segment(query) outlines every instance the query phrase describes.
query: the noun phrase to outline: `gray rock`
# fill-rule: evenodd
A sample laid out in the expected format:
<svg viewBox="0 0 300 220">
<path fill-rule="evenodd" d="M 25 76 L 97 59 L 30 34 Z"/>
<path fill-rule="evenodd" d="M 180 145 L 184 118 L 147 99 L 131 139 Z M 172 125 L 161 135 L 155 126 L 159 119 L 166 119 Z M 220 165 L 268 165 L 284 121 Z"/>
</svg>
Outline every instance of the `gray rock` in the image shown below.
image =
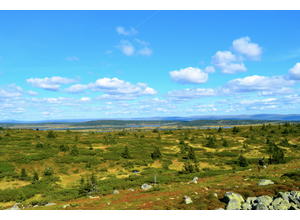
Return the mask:
<svg viewBox="0 0 300 220">
<path fill-rule="evenodd" d="M 127 189 L 132 192 L 136 191 L 132 188 Z"/>
<path fill-rule="evenodd" d="M 298 191 L 291 191 L 289 195 L 290 202 L 293 202 L 295 204 L 300 205 L 300 192 Z"/>
<path fill-rule="evenodd" d="M 291 210 L 300 210 L 300 207 L 299 206 L 295 204 L 291 204 L 290 208 L 288 209 Z"/>
<path fill-rule="evenodd" d="M 268 206 L 262 203 L 258 203 L 255 207 L 255 210 L 268 210 L 269 209 Z"/>
<path fill-rule="evenodd" d="M 117 190 L 113 190 L 113 194 L 119 194 L 119 191 Z"/>
<path fill-rule="evenodd" d="M 189 183 L 192 183 L 197 184 L 198 182 L 198 177 L 194 177 L 192 181 Z"/>
<path fill-rule="evenodd" d="M 246 202 L 244 202 L 241 207 L 243 211 L 244 210 L 251 210 L 252 209 L 252 205 L 250 203 Z"/>
<path fill-rule="evenodd" d="M 144 183 L 141 187 L 141 189 L 146 191 L 152 189 L 152 186 L 148 184 Z"/>
<path fill-rule="evenodd" d="M 273 198 L 269 196 L 259 196 L 261 197 L 257 197 L 257 201 L 259 204 L 263 204 L 263 205 L 267 206 L 271 204 L 273 200 Z"/>
<path fill-rule="evenodd" d="M 71 206 L 69 205 L 71 204 L 65 204 L 67 205 L 63 205 L 62 208 L 64 208 L 64 209 Z"/>
<path fill-rule="evenodd" d="M 241 208 L 241 204 L 238 200 L 232 199 L 234 200 L 230 200 L 226 207 L 226 210 L 240 210 Z"/>
<path fill-rule="evenodd" d="M 44 206 L 51 206 L 56 205 L 56 203 L 48 203 Z"/>
<path fill-rule="evenodd" d="M 229 201 L 228 202 L 231 200 L 236 200 L 240 202 L 244 202 L 244 198 L 240 194 L 232 192 L 226 192 L 224 196 L 225 201 Z"/>
<path fill-rule="evenodd" d="M 264 179 L 263 179 L 259 181 L 258 185 L 260 186 L 264 186 L 274 184 L 274 182 L 270 180 Z"/>
<path fill-rule="evenodd" d="M 193 202 L 191 198 L 190 197 L 185 195 L 184 198 L 185 205 L 186 204 L 191 204 Z"/>
<path fill-rule="evenodd" d="M 283 199 L 279 204 L 275 203 L 277 204 L 273 204 L 274 210 L 288 210 L 291 206 L 291 205 L 288 201 Z"/>
<path fill-rule="evenodd" d="M 279 192 L 277 196 L 278 197 L 283 199 L 284 200 L 289 201 L 289 196 L 290 196 L 289 192 Z"/>
<path fill-rule="evenodd" d="M 246 202 L 252 205 L 256 203 L 257 203 L 257 197 L 248 197 L 246 200 Z"/>
<path fill-rule="evenodd" d="M 283 203 L 284 199 L 279 197 L 275 199 L 274 199 L 272 203 L 272 206 L 278 206 L 282 201 Z"/>
<path fill-rule="evenodd" d="M 227 210 L 237 210 L 241 209 L 241 206 L 244 201 L 244 199 L 240 194 L 232 192 L 226 192 L 224 196 L 224 201 L 228 203 L 226 207 Z"/>
<path fill-rule="evenodd" d="M 216 193 L 215 193 L 212 195 L 216 198 L 218 198 L 218 194 Z"/>
<path fill-rule="evenodd" d="M 13 206 L 10 208 L 6 210 L 20 210 L 21 209 L 20 206 L 22 204 L 18 203 L 15 203 L 14 206 Z"/>
</svg>

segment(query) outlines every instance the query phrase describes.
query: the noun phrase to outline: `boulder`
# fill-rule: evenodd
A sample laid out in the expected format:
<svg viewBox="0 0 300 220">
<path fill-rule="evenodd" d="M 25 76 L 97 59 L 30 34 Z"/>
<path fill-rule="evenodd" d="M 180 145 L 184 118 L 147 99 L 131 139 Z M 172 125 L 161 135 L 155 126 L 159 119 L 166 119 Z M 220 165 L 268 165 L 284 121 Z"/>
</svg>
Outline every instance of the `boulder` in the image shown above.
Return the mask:
<svg viewBox="0 0 300 220">
<path fill-rule="evenodd" d="M 117 190 L 113 190 L 113 194 L 119 194 L 119 191 Z"/>
<path fill-rule="evenodd" d="M 69 205 L 71 204 L 66 204 L 61 207 L 64 208 L 64 209 L 71 206 Z"/>
<path fill-rule="evenodd" d="M 226 210 L 240 210 L 241 208 L 241 203 L 239 201 L 235 200 L 231 200 L 231 202 L 230 200 L 226 207 Z"/>
<path fill-rule="evenodd" d="M 22 204 L 18 203 L 15 203 L 14 206 L 13 206 L 10 208 L 6 210 L 20 210 L 21 209 L 20 206 Z"/>
<path fill-rule="evenodd" d="M 274 184 L 274 182 L 270 180 L 264 179 L 263 179 L 259 181 L 258 185 L 260 186 L 264 186 Z"/>
<path fill-rule="evenodd" d="M 241 207 L 242 210 L 251 210 L 252 209 L 252 205 L 250 203 L 246 202 L 244 202 Z"/>
<path fill-rule="evenodd" d="M 289 196 L 290 196 L 289 192 L 279 192 L 277 196 L 278 198 L 282 198 L 284 200 L 289 201 Z"/>
<path fill-rule="evenodd" d="M 257 210 L 268 210 L 269 209 L 268 206 L 264 205 L 266 204 L 258 203 L 255 207 L 254 209 Z"/>
<path fill-rule="evenodd" d="M 290 201 L 297 205 L 300 205 L 300 191 L 291 191 L 289 195 L 289 197 Z"/>
<path fill-rule="evenodd" d="M 262 204 L 266 206 L 270 205 L 272 203 L 273 199 L 272 197 L 268 196 L 259 196 L 261 197 L 257 197 L 257 200 L 258 204 Z"/>
<path fill-rule="evenodd" d="M 197 184 L 198 182 L 198 177 L 194 177 L 192 181 L 189 182 L 192 183 Z"/>
<path fill-rule="evenodd" d="M 246 200 L 246 202 L 252 205 L 256 203 L 257 203 L 257 197 L 248 197 Z"/>
<path fill-rule="evenodd" d="M 184 203 L 187 204 L 191 204 L 193 202 L 191 198 L 190 197 L 185 195 L 184 198 Z"/>
<path fill-rule="evenodd" d="M 228 203 L 226 207 L 227 210 L 237 210 L 241 209 L 241 206 L 244 201 L 244 199 L 240 194 L 232 192 L 226 192 L 224 196 L 224 201 Z"/>
<path fill-rule="evenodd" d="M 51 206 L 56 205 L 56 203 L 48 203 L 44 206 Z"/>
<path fill-rule="evenodd" d="M 146 191 L 152 189 L 152 186 L 148 184 L 144 183 L 141 187 L 141 189 Z"/>
<path fill-rule="evenodd" d="M 277 200 L 274 204 L 274 200 L 272 204 L 274 209 L 275 210 L 288 210 L 291 206 L 291 205 L 287 200 L 281 199 L 283 200 L 278 203 L 278 202 Z"/>
</svg>

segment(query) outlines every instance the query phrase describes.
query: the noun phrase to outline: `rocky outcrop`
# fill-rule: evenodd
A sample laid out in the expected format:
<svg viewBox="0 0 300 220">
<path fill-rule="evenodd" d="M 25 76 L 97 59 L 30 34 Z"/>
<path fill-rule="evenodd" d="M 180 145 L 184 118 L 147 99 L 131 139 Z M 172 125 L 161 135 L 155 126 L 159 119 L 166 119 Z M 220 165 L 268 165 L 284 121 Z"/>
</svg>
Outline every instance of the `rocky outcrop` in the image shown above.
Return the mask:
<svg viewBox="0 0 300 220">
<path fill-rule="evenodd" d="M 272 197 L 267 195 L 256 197 L 248 197 L 245 201 L 244 199 L 240 194 L 232 192 L 227 192 L 224 196 L 223 201 L 227 203 L 226 209 L 229 210 L 300 210 L 300 191 L 292 191 L 290 192 L 280 192 L 274 197 Z"/>
<path fill-rule="evenodd" d="M 263 179 L 259 181 L 258 184 L 260 186 L 264 186 L 274 184 L 274 182 L 270 180 L 264 179 Z"/>
<path fill-rule="evenodd" d="M 190 197 L 185 195 L 184 198 L 184 203 L 187 204 L 191 204 L 193 202 L 191 198 Z"/>
<path fill-rule="evenodd" d="M 144 183 L 141 187 L 141 189 L 146 191 L 152 189 L 153 188 L 152 185 L 151 185 Z"/>
<path fill-rule="evenodd" d="M 226 209 L 229 210 L 237 210 L 241 209 L 241 206 L 244 201 L 244 199 L 240 194 L 232 192 L 226 192 L 223 200 L 227 203 Z"/>
</svg>

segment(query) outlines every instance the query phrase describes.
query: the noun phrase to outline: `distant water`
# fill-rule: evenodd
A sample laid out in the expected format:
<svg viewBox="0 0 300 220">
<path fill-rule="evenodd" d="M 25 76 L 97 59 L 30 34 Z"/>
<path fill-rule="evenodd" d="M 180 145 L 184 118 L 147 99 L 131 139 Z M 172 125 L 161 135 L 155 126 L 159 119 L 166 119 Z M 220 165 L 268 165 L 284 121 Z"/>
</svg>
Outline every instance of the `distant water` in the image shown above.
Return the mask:
<svg viewBox="0 0 300 220">
<path fill-rule="evenodd" d="M 157 128 L 159 128 L 159 130 L 177 130 L 181 128 L 161 128 L 160 129 L 161 125 L 127 125 L 129 126 L 125 126 L 107 127 L 109 126 L 103 127 L 76 127 L 68 128 L 70 127 L 54 128 L 41 127 L 43 128 L 36 127 L 38 128 L 33 128 L 33 130 L 37 130 L 36 129 L 43 131 L 52 130 L 83 130 L 100 129 L 112 129 L 110 130 L 103 130 L 93 131 L 96 132 L 109 132 L 113 131 L 117 129 L 128 128 L 141 128 L 152 127 L 148 129 Z M 189 129 L 217 129 L 220 127 L 215 127 L 201 126 L 199 127 L 194 127 Z M 233 128 L 230 126 L 222 126 L 222 128 Z"/>
</svg>

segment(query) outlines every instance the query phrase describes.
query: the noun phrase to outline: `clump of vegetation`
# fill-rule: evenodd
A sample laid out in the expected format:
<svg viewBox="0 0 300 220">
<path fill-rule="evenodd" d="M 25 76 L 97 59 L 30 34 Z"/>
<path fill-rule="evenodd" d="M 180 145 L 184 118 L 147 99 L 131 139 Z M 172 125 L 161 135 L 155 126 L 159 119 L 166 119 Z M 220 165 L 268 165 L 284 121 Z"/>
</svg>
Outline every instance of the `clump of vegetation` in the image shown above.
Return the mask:
<svg viewBox="0 0 300 220">
<path fill-rule="evenodd" d="M 242 155 L 240 155 L 238 159 L 238 165 L 241 167 L 247 167 L 249 164 L 247 159 Z"/>
<path fill-rule="evenodd" d="M 131 157 L 129 153 L 128 147 L 126 146 L 125 145 L 124 150 L 121 154 L 121 158 L 122 157 L 126 159 L 132 158 Z"/>
<path fill-rule="evenodd" d="M 161 158 L 162 155 L 160 151 L 159 147 L 156 146 L 154 150 L 151 154 L 151 158 L 154 160 L 156 160 L 160 158 Z"/>
</svg>

